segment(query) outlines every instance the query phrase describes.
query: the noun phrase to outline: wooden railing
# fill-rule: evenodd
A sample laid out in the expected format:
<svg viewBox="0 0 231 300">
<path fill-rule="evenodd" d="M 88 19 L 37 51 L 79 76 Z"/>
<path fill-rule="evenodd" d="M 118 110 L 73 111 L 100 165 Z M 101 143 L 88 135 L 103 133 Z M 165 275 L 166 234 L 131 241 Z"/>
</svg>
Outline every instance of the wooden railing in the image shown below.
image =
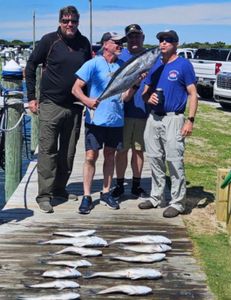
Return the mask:
<svg viewBox="0 0 231 300">
<path fill-rule="evenodd" d="M 216 216 L 218 221 L 225 222 L 227 226 L 227 230 L 230 235 L 231 235 L 231 184 L 227 184 L 224 188 L 221 188 L 221 185 L 227 175 L 230 171 L 230 169 L 218 169 L 217 178 L 217 183 L 216 204 Z"/>
</svg>

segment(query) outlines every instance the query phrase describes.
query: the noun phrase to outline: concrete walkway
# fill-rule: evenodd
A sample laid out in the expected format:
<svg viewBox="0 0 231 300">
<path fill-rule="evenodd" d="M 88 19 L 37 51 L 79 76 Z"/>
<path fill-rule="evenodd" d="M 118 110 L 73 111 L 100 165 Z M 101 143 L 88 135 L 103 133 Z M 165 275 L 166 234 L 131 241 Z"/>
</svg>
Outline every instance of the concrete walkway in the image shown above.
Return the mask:
<svg viewBox="0 0 231 300">
<path fill-rule="evenodd" d="M 37 174 L 36 161 L 31 162 L 27 172 L 21 183 L 0 214 L 1 229 L 0 234 L 0 299 L 16 299 L 20 295 L 37 297 L 43 295 L 61 293 L 60 291 L 40 289 L 29 289 L 24 285 L 50 281 L 40 276 L 45 270 L 63 268 L 61 267 L 52 267 L 41 262 L 48 260 L 64 259 L 73 260 L 83 258 L 75 255 L 65 254 L 58 256 L 53 256 L 54 252 L 63 249 L 65 245 L 39 245 L 39 241 L 55 238 L 52 235 L 54 231 L 77 231 L 87 229 L 96 229 L 96 235 L 104 238 L 109 242 L 114 239 L 123 237 L 150 234 L 164 235 L 172 240 L 172 251 L 168 252 L 164 261 L 149 264 L 145 263 L 130 263 L 111 260 L 113 256 L 121 255 L 126 256 L 136 255 L 137 253 L 123 250 L 121 244 L 115 244 L 102 249 L 103 256 L 85 258 L 93 264 L 91 267 L 78 269 L 84 275 L 77 279 L 82 288 L 74 290 L 80 294 L 82 299 L 129 299 L 131 297 L 123 294 L 101 295 L 96 295 L 101 289 L 120 284 L 147 285 L 153 289 L 153 293 L 146 296 L 138 296 L 134 299 L 144 299 L 167 300 L 206 299 L 211 300 L 215 298 L 208 289 L 205 275 L 193 256 L 193 248 L 181 217 L 166 219 L 162 217 L 163 209 L 139 210 L 137 206 L 138 200 L 132 199 L 130 194 L 131 172 L 129 167 L 126 174 L 127 182 L 126 193 L 121 203 L 121 209 L 117 211 L 111 210 L 99 204 L 99 195 L 102 185 L 102 156 L 99 156 L 93 189 L 93 197 L 95 206 L 90 215 L 81 215 L 77 212 L 80 201 L 74 202 L 54 203 L 55 214 L 45 214 L 39 211 L 35 199 L 37 192 Z M 164 277 L 157 280 L 144 279 L 140 280 L 99 278 L 87 279 L 83 276 L 96 271 L 111 271 L 138 267 L 154 268 L 160 271 Z M 83 134 L 81 134 L 75 161 L 74 169 L 68 185 L 68 190 L 76 193 L 82 197 L 82 166 L 84 159 Z M 150 188 L 150 173 L 148 163 L 145 161 L 142 184 L 148 191 Z"/>
</svg>

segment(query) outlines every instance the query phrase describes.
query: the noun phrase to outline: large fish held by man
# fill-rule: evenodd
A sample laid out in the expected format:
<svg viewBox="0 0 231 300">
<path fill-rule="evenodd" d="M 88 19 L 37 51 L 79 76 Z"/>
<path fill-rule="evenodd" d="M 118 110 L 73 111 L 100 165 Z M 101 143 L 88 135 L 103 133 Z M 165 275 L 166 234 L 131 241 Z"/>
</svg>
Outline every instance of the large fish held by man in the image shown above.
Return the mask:
<svg viewBox="0 0 231 300">
<path fill-rule="evenodd" d="M 110 81 L 105 89 L 98 99 L 100 101 L 109 97 L 122 93 L 134 85 L 136 81 L 140 76 L 141 74 L 146 72 L 150 69 L 157 59 L 159 57 L 160 53 L 159 47 L 155 47 L 146 50 L 128 60 L 127 62 L 114 73 Z"/>
</svg>

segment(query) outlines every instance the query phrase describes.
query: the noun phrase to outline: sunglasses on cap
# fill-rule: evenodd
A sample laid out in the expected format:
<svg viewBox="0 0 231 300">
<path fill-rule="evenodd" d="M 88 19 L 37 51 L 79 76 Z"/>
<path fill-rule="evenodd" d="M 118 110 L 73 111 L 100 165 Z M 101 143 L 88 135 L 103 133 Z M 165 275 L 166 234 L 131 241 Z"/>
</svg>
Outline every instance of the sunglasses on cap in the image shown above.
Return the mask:
<svg viewBox="0 0 231 300">
<path fill-rule="evenodd" d="M 176 42 L 174 38 L 170 37 L 162 37 L 164 38 L 159 38 L 159 42 L 161 43 L 165 41 L 165 42 L 170 43 Z"/>
<path fill-rule="evenodd" d="M 76 19 L 62 19 L 61 22 L 62 23 L 66 25 L 70 22 L 73 24 L 77 24 L 78 22 L 78 20 Z"/>
</svg>

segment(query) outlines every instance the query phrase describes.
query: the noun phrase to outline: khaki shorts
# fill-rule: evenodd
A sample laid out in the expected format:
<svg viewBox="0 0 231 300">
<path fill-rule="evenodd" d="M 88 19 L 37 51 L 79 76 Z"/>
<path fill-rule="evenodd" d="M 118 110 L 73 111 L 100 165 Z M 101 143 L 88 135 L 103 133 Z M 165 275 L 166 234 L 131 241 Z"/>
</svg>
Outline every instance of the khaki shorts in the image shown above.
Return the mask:
<svg viewBox="0 0 231 300">
<path fill-rule="evenodd" d="M 146 122 L 148 120 L 144 119 L 130 118 L 125 118 L 125 120 L 123 132 L 123 149 L 127 150 L 131 148 L 140 151 L 144 151 L 144 138 L 143 138 Z"/>
</svg>

